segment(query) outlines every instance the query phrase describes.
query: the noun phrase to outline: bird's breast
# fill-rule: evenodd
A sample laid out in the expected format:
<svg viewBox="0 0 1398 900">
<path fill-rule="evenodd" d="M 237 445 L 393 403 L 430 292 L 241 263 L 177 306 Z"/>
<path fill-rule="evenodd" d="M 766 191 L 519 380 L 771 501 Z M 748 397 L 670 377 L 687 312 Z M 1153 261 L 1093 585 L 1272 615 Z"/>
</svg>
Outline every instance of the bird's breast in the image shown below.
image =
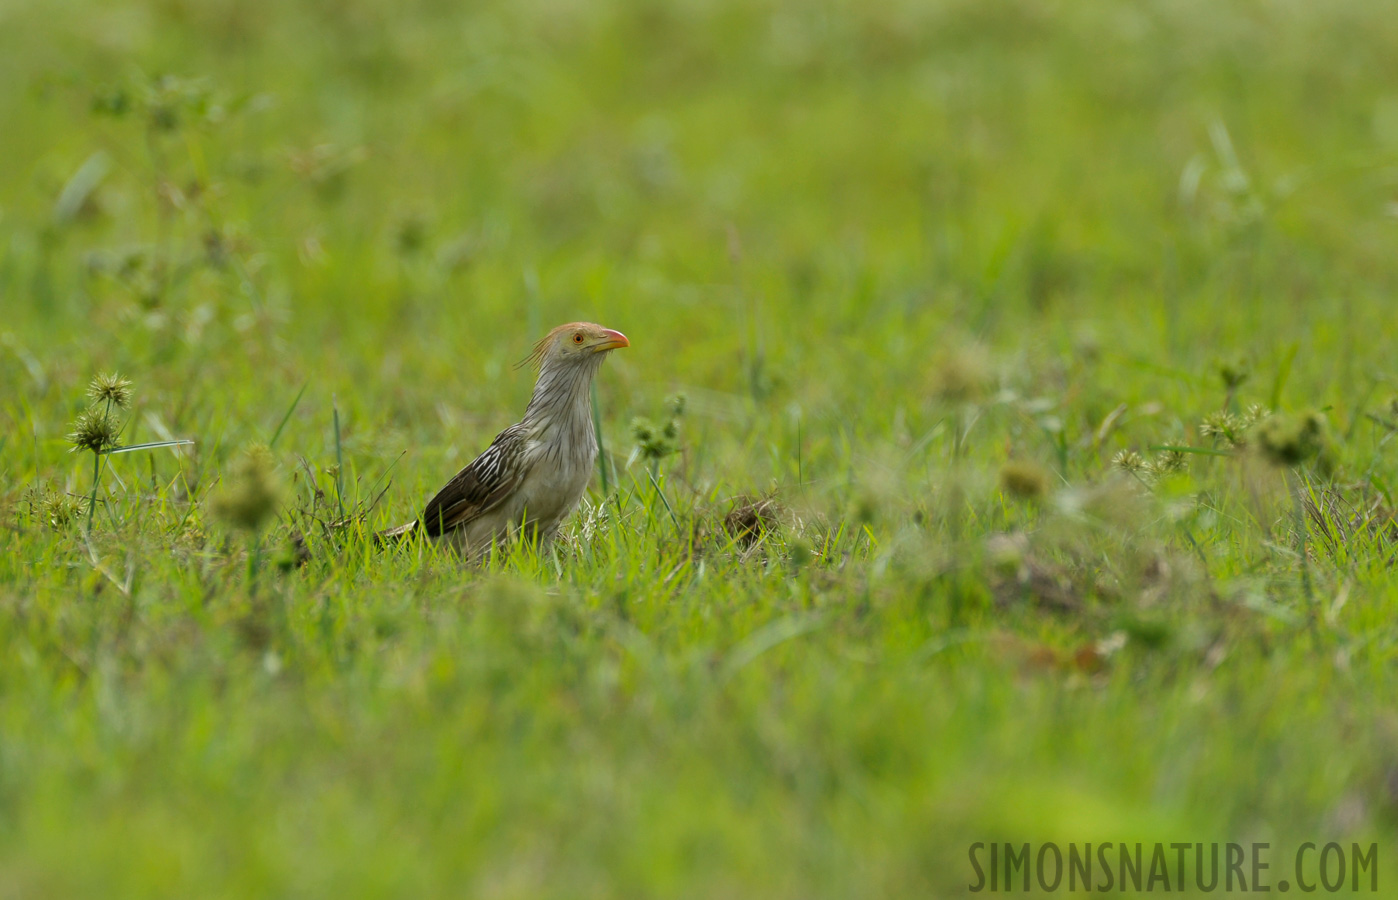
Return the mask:
<svg viewBox="0 0 1398 900">
<path fill-rule="evenodd" d="M 566 447 L 558 442 L 539 442 L 529 449 L 530 463 L 520 491 L 518 515 L 539 523 L 542 528 L 551 529 L 577 505 L 589 483 L 597 452 L 595 442 L 587 442 Z"/>
</svg>

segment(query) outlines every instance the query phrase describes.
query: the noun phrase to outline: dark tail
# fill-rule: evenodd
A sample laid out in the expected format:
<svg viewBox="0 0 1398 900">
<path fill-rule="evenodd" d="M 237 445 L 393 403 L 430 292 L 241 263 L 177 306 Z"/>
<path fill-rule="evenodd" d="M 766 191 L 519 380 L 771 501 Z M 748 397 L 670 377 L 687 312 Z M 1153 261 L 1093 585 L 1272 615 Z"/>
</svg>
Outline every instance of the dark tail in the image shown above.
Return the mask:
<svg viewBox="0 0 1398 900">
<path fill-rule="evenodd" d="M 415 520 L 403 525 L 374 534 L 373 539 L 376 546 L 382 547 L 395 544 L 415 533 L 419 521 Z M 295 566 L 302 567 L 310 560 L 310 552 L 302 532 L 298 529 L 289 534 L 289 542 L 293 552 Z M 351 523 L 347 520 L 339 522 L 329 523 L 328 527 L 333 532 L 347 528 Z"/>
</svg>

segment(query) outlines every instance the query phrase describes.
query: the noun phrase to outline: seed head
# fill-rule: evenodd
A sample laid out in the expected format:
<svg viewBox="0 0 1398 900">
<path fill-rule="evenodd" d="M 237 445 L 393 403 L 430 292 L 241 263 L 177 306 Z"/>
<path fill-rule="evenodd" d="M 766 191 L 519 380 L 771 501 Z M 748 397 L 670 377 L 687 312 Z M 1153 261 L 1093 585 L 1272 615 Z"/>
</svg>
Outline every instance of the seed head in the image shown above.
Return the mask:
<svg viewBox="0 0 1398 900">
<path fill-rule="evenodd" d="M 1124 450 L 1117 453 L 1113 458 L 1111 463 L 1112 467 L 1129 474 L 1138 476 L 1146 474 L 1149 467 L 1143 457 L 1137 452 L 1133 450 Z"/>
<path fill-rule="evenodd" d="M 212 498 L 211 511 L 215 516 L 234 528 L 249 532 L 258 532 L 281 504 L 282 487 L 273 456 L 265 445 L 256 444 L 248 447 L 232 465 L 218 493 Z"/>
<path fill-rule="evenodd" d="M 55 493 L 45 498 L 42 509 L 44 517 L 53 530 L 63 530 L 73 523 L 80 520 L 85 515 L 87 506 L 87 498 L 78 497 L 67 493 Z"/>
<path fill-rule="evenodd" d="M 655 426 L 650 420 L 643 417 L 635 417 L 632 422 L 632 431 L 640 456 L 648 461 L 655 461 L 671 454 L 677 449 L 666 428 Z"/>
<path fill-rule="evenodd" d="M 1168 450 L 1160 452 L 1151 463 L 1151 469 L 1158 476 L 1181 473 L 1188 469 L 1188 460 L 1185 453 L 1177 450 Z"/>
<path fill-rule="evenodd" d="M 31 508 L 54 531 L 64 531 L 73 523 L 79 521 L 86 513 L 87 499 L 63 492 L 57 492 L 45 489 L 36 500 L 31 500 Z"/>
<path fill-rule="evenodd" d="M 980 346 L 972 345 L 955 349 L 941 359 L 933 376 L 934 391 L 944 400 L 951 402 L 973 402 L 981 397 L 991 382 L 992 375 L 986 353 Z"/>
<path fill-rule="evenodd" d="M 73 445 L 72 452 L 89 451 L 99 454 L 116 447 L 120 431 L 120 424 L 107 410 L 90 410 L 81 414 L 73 425 L 73 430 L 66 439 Z"/>
<path fill-rule="evenodd" d="M 1323 415 L 1315 411 L 1299 414 L 1273 414 L 1263 419 L 1253 429 L 1257 445 L 1268 460 L 1279 466 L 1296 466 L 1318 455 L 1325 449 L 1328 442 L 1328 427 Z"/>
<path fill-rule="evenodd" d="M 1201 436 L 1214 439 L 1216 443 L 1221 443 L 1231 448 L 1241 445 L 1243 441 L 1243 433 L 1246 429 L 1240 417 L 1228 412 L 1217 412 L 1209 415 L 1200 423 L 1199 430 Z"/>
<path fill-rule="evenodd" d="M 98 375 L 90 384 L 88 388 L 88 394 L 93 404 L 110 404 L 120 408 L 126 408 L 130 402 L 132 395 L 132 382 L 116 373 Z"/>
<path fill-rule="evenodd" d="M 1241 425 L 1245 428 L 1250 428 L 1263 419 L 1271 415 L 1271 411 L 1260 404 L 1255 403 L 1250 405 L 1239 418 Z"/>
<path fill-rule="evenodd" d="M 1041 498 L 1047 493 L 1049 485 L 1049 476 L 1043 467 L 1031 461 L 1021 460 L 1010 460 L 1003 465 L 999 474 L 1000 486 L 1004 492 L 1022 500 L 1036 500 Z"/>
<path fill-rule="evenodd" d="M 1229 360 L 1220 361 L 1217 365 L 1219 375 L 1226 389 L 1231 393 L 1247 381 L 1251 373 L 1251 366 L 1246 358 L 1239 357 Z"/>
<path fill-rule="evenodd" d="M 632 431 L 639 455 L 649 462 L 655 462 L 678 451 L 680 447 L 679 436 L 680 423 L 685 411 L 687 401 L 685 395 L 679 394 L 668 399 L 667 404 L 671 409 L 671 415 L 664 425 L 657 426 L 647 418 L 639 417 L 632 420 Z"/>
</svg>

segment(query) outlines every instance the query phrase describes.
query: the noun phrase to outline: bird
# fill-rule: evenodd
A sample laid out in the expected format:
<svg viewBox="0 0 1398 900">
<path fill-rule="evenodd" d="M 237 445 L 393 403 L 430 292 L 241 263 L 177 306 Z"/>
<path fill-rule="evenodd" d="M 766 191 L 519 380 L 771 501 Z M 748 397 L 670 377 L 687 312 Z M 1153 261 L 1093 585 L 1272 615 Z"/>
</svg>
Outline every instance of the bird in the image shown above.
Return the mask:
<svg viewBox="0 0 1398 900">
<path fill-rule="evenodd" d="M 599 451 L 592 417 L 591 388 L 596 373 L 611 352 L 631 345 L 623 333 L 588 322 L 573 322 L 552 329 L 520 365 L 535 364 L 539 375 L 522 420 L 499 433 L 488 448 L 462 469 L 430 499 L 416 520 L 378 533 L 380 544 L 398 541 L 417 535 L 454 545 L 467 558 L 478 562 L 494 545 L 519 534 L 544 548 L 583 498 Z"/>
</svg>

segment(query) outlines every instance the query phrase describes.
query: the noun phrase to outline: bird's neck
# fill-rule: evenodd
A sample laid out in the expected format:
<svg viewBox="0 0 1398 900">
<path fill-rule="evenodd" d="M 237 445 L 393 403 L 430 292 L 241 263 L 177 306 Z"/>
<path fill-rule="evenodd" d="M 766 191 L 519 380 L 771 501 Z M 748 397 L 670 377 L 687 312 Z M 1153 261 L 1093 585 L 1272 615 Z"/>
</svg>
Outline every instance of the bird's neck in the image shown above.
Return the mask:
<svg viewBox="0 0 1398 900">
<path fill-rule="evenodd" d="M 589 445 L 595 444 L 591 406 L 591 384 L 601 360 L 599 359 L 566 365 L 546 366 L 542 369 L 522 422 L 529 430 L 533 439 L 544 442 L 559 441 Z"/>
</svg>

